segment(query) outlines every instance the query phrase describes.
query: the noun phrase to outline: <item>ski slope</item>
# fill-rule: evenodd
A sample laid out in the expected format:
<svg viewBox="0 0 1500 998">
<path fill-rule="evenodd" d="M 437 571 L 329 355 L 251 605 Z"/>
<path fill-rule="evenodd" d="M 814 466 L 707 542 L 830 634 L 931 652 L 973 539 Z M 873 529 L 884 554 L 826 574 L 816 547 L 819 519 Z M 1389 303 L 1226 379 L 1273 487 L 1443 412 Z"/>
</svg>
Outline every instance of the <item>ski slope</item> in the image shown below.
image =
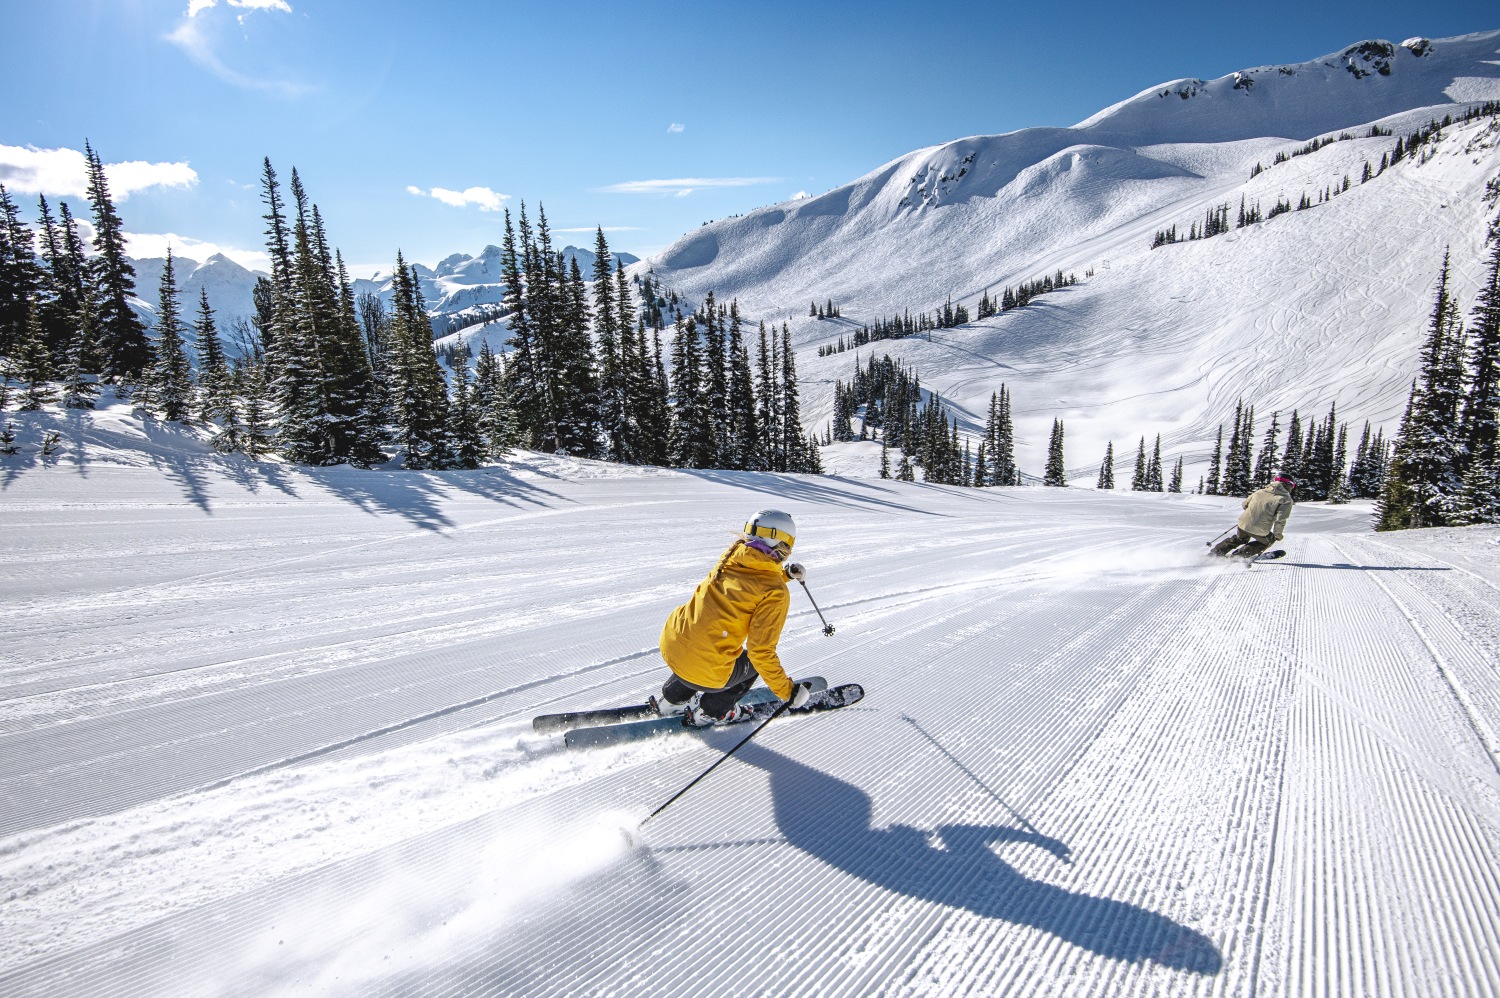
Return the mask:
<svg viewBox="0 0 1500 998">
<path fill-rule="evenodd" d="M 1204 561 L 1203 544 L 1234 520 L 1233 499 L 1032 488 L 971 490 L 873 480 L 631 469 L 524 454 L 483 472 L 429 473 L 302 469 L 216 457 L 192 435 L 111 405 L 95 413 L 15 414 L 22 454 L 0 460 L 0 627 L 0 992 L 8 996 L 323 995 L 1500 995 L 1500 528 L 1369 534 L 1367 506 L 1297 508 L 1281 562 L 1245 567 Z M 829 639 L 800 592 L 781 645 L 790 672 L 865 684 L 865 702 L 832 714 L 777 721 L 630 841 L 627 830 L 747 733 L 743 728 L 581 753 L 529 730 L 533 713 L 637 701 L 662 678 L 656 634 L 749 512 L 773 504 L 796 516 L 811 590 L 838 632 Z M 46 427 L 65 433 L 65 448 L 44 460 L 35 447 Z"/>
<path fill-rule="evenodd" d="M 1239 400 L 1255 407 L 1262 434 L 1272 412 L 1325 415 L 1335 401 L 1356 434 L 1365 419 L 1393 435 L 1408 395 L 1445 251 L 1453 255 L 1452 289 L 1466 317 L 1483 278 L 1484 238 L 1500 207 L 1500 127 L 1492 117 L 1449 129 L 1425 151 L 1361 183 L 1364 168 L 1377 169 L 1398 138 L 1481 101 L 1500 99 L 1500 31 L 1436 40 L 1361 44 L 1307 62 L 1251 69 L 1215 80 L 1171 80 L 1114 105 L 1070 128 L 1029 128 L 1000 135 L 978 135 L 911 152 L 818 197 L 772 205 L 703 226 L 637 267 L 696 304 L 711 290 L 753 320 L 788 321 L 798 350 L 804 426 L 822 435 L 831 422 L 834 380 L 853 376 L 853 352 L 818 358 L 817 350 L 885 317 L 939 311 L 950 298 L 976 314 L 980 297 L 1063 271 L 1080 283 L 1019 309 L 921 338 L 877 342 L 860 350 L 861 358 L 888 353 L 918 370 L 924 387 L 940 394 L 977 445 L 992 394 L 1006 383 L 1014 403 L 1018 459 L 1024 471 L 1040 475 L 1053 419 L 1065 422 L 1069 472 L 1093 481 L 1109 441 L 1126 461 L 1160 433 L 1167 466 L 1181 456 L 1193 483 L 1204 473 L 1221 422 L 1227 439 Z M 1313 205 L 1208 239 L 1150 249 L 1155 232 L 1174 226 L 1182 238 L 1211 211 L 1226 206 L 1232 227 L 1242 203 L 1267 215 L 1280 200 L 1296 205 L 1305 194 Z M 828 464 L 850 473 L 874 475 L 871 450 L 837 446 Z M 838 304 L 840 320 L 808 319 L 810 302 Z M 1334 141 L 1310 154 L 1293 156 L 1315 137 Z M 1371 137 L 1372 125 L 1394 133 Z"/>
</svg>

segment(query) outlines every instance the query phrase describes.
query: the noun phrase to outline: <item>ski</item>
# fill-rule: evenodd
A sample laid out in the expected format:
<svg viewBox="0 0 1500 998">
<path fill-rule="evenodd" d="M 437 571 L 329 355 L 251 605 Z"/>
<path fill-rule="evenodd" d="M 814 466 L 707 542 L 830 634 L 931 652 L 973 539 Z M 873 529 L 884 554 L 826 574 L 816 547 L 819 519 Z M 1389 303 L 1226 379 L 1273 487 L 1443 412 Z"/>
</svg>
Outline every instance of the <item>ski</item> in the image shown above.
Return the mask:
<svg viewBox="0 0 1500 998">
<path fill-rule="evenodd" d="M 573 712 L 539 715 L 533 719 L 533 731 L 540 733 L 549 733 L 585 727 L 608 725 L 651 719 L 662 719 L 648 702 L 619 707 Z M 738 702 L 746 704 L 754 704 L 764 702 L 780 702 L 768 688 L 758 687 L 751 690 Z M 822 677 L 810 677 L 801 681 L 811 684 L 815 693 L 827 689 L 827 681 Z"/>
<path fill-rule="evenodd" d="M 1247 563 L 1247 568 L 1251 567 L 1258 562 L 1275 560 L 1284 557 L 1287 552 L 1283 549 L 1274 549 L 1276 550 L 1265 551 L 1250 558 Z"/>
<path fill-rule="evenodd" d="M 705 734 L 737 727 L 749 721 L 763 721 L 780 709 L 782 702 L 772 695 L 770 699 L 753 703 L 751 715 L 741 722 L 725 726 L 689 727 L 680 716 L 660 717 L 610 725 L 572 729 L 563 737 L 568 748 L 592 748 L 627 743 L 675 733 Z M 802 715 L 838 709 L 858 702 L 864 698 L 864 689 L 859 684 L 845 684 L 813 694 L 803 707 L 785 709 L 785 715 Z M 751 698 L 747 695 L 740 703 L 749 703 Z"/>
</svg>

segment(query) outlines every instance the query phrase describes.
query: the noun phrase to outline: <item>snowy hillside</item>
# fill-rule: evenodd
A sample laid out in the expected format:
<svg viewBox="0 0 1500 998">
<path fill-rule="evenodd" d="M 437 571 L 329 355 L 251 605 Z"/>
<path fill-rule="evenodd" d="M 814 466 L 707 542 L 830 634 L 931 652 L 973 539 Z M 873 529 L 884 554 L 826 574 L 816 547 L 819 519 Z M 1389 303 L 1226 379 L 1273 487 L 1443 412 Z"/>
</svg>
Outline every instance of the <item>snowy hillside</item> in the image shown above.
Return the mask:
<svg viewBox="0 0 1500 998">
<path fill-rule="evenodd" d="M 1133 452 L 1136 438 L 1162 433 L 1165 455 L 1205 459 L 1218 423 L 1231 419 L 1239 396 L 1261 413 L 1344 405 L 1347 418 L 1393 422 L 1403 405 L 1444 246 L 1453 247 L 1457 288 L 1466 309 L 1481 275 L 1479 247 L 1497 205 L 1485 188 L 1500 175 L 1500 138 L 1492 118 L 1447 131 L 1430 157 L 1402 163 L 1361 184 L 1364 163 L 1376 167 L 1402 135 L 1473 102 L 1500 99 L 1500 31 L 1435 41 L 1366 42 L 1310 63 L 1248 70 L 1215 81 L 1179 80 L 1152 88 L 1069 128 L 1041 128 L 964 139 L 911 153 L 820 197 L 774 205 L 693 231 L 646 264 L 663 284 L 695 301 L 711 289 L 756 317 L 792 319 L 802 375 L 815 386 L 850 376 L 853 354 L 818 360 L 813 349 L 880 317 L 940 308 L 950 296 L 973 309 L 982 295 L 1063 270 L 1082 282 L 1027 308 L 933 335 L 932 343 L 905 341 L 875 345 L 908 361 L 975 426 L 1002 380 L 1013 390 L 1023 466 L 1038 472 L 1051 420 L 1065 419 L 1070 467 L 1092 475 L 1109 439 Z M 1306 193 L 1315 206 L 1201 242 L 1149 249 L 1155 231 L 1175 225 L 1184 234 L 1212 208 L 1297 201 Z M 803 395 L 807 426 L 821 430 L 830 416 L 831 391 Z M 807 319 L 808 304 L 832 298 L 843 319 L 820 323 Z M 1315 137 L 1349 138 L 1274 165 Z M 870 458 L 834 454 L 834 466 L 869 471 Z M 1347 193 L 1316 203 L 1347 175 L 1354 184 Z M 1395 132 L 1368 138 L 1372 124 Z"/>
<path fill-rule="evenodd" d="M 636 469 L 528 455 L 480 472 L 424 473 L 298 468 L 214 455 L 192 435 L 111 405 L 98 411 L 12 413 L 21 453 L 0 459 L 0 627 L 0 992 L 8 996 L 423 995 L 1500 995 L 1500 529 L 1368 533 L 1367 508 L 1298 506 L 1283 561 L 1252 567 L 1205 563 L 1203 543 L 1233 520 L 1235 499 L 1044 489 L 967 489 L 853 479 Z M 752 510 L 774 504 L 794 513 L 810 588 L 838 632 L 829 639 L 799 592 L 781 649 L 791 672 L 865 684 L 869 698 L 839 713 L 777 721 L 629 842 L 624 832 L 747 733 L 742 729 L 576 753 L 529 729 L 533 713 L 639 701 L 661 679 L 657 632 Z M 54 455 L 37 450 L 47 429 L 62 436 Z"/>
</svg>

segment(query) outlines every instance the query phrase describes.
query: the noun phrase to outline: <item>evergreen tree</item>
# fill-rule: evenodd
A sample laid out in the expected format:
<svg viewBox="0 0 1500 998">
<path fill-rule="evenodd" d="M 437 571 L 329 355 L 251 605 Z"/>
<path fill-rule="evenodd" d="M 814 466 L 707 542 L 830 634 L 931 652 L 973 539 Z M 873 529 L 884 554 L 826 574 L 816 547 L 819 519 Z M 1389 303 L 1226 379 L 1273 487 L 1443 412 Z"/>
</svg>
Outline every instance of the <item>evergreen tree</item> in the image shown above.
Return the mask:
<svg viewBox="0 0 1500 998">
<path fill-rule="evenodd" d="M 1173 493 L 1181 493 L 1183 489 L 1184 467 L 1183 458 L 1179 457 L 1176 462 L 1173 469 L 1167 491 Z"/>
<path fill-rule="evenodd" d="M 715 468 L 718 448 L 714 434 L 713 413 L 705 398 L 701 343 L 696 320 L 690 315 L 685 321 L 678 324 L 672 351 L 671 383 L 674 411 L 672 446 L 672 460 L 676 466 L 690 468 Z"/>
<path fill-rule="evenodd" d="M 195 401 L 192 382 L 192 372 L 183 337 L 172 253 L 169 248 L 160 282 L 156 327 L 155 364 L 152 380 L 152 400 L 163 419 L 170 421 L 187 421 L 191 417 Z"/>
<path fill-rule="evenodd" d="M 1066 485 L 1066 479 L 1064 467 L 1064 427 L 1061 420 L 1055 417 L 1048 449 L 1048 455 L 1043 484 L 1047 486 L 1062 487 Z"/>
<path fill-rule="evenodd" d="M 244 422 L 240 448 L 251 460 L 257 460 L 272 449 L 273 443 L 270 413 L 272 388 L 268 381 L 265 363 L 248 362 L 243 364 L 236 370 L 237 392 L 244 400 Z"/>
<path fill-rule="evenodd" d="M 1163 482 L 1163 473 L 1161 459 L 1160 436 L 1159 433 L 1155 439 L 1153 455 L 1147 469 L 1146 478 L 1146 491 L 1162 492 L 1164 487 Z"/>
<path fill-rule="evenodd" d="M 1254 467 L 1253 478 L 1250 484 L 1252 489 L 1258 489 L 1269 483 L 1275 474 L 1276 452 L 1279 433 L 1279 410 L 1273 413 L 1272 422 L 1266 433 Z"/>
<path fill-rule="evenodd" d="M 88 197 L 93 210 L 95 257 L 92 262 L 93 281 L 98 290 L 95 320 L 99 345 L 102 352 L 106 377 L 113 381 L 137 379 L 143 375 L 152 361 L 151 350 L 144 327 L 129 305 L 129 300 L 135 293 L 135 270 L 125 255 L 123 223 L 112 203 L 102 161 L 86 142 L 86 157 L 88 165 Z"/>
<path fill-rule="evenodd" d="M 460 345 L 454 356 L 453 365 L 454 390 L 449 408 L 448 436 L 450 441 L 452 466 L 461 469 L 476 469 L 483 463 L 488 450 L 481 427 L 481 412 L 476 400 L 476 389 L 470 374 L 467 346 Z"/>
<path fill-rule="evenodd" d="M 1139 442 L 1138 450 L 1131 482 L 1131 491 L 1143 491 L 1147 489 L 1148 477 L 1148 470 L 1144 444 L 1144 436 L 1142 435 Z"/>
<path fill-rule="evenodd" d="M 1377 512 L 1377 531 L 1443 525 L 1454 506 L 1463 484 L 1457 473 L 1458 443 L 1456 437 L 1464 345 L 1463 330 L 1448 289 L 1449 260 L 1446 254 L 1439 278 L 1437 294 L 1422 354 L 1422 368 L 1408 401 Z"/>
<path fill-rule="evenodd" d="M 879 476 L 882 480 L 891 478 L 887 441 L 882 437 L 880 455 Z"/>
<path fill-rule="evenodd" d="M 1347 452 L 1347 425 L 1340 425 L 1338 432 L 1331 470 L 1331 483 L 1327 498 L 1330 504 L 1346 504 L 1353 498 L 1345 471 Z"/>
<path fill-rule="evenodd" d="M 1218 427 L 1215 446 L 1212 455 L 1206 482 L 1206 494 L 1213 495 L 1221 495 L 1221 477 L 1220 470 L 1223 441 L 1223 427 L 1221 422 Z"/>
<path fill-rule="evenodd" d="M 994 475 L 993 480 L 996 485 L 1016 485 L 1020 483 L 1019 473 L 1014 456 L 1014 430 L 1012 418 L 1011 401 L 1007 386 L 1002 383 L 999 394 L 997 417 L 997 427 L 993 459 Z"/>
<path fill-rule="evenodd" d="M 0 356 L 14 356 L 28 336 L 27 327 L 33 302 L 40 294 L 41 272 L 36 266 L 33 252 L 34 236 L 19 215 L 18 209 L 4 186 L 0 183 Z"/>
<path fill-rule="evenodd" d="M 610 266 L 611 254 L 601 227 L 597 227 L 593 275 L 594 315 L 594 342 L 599 368 L 599 420 L 603 437 L 603 456 L 607 461 L 632 462 L 636 435 L 632 428 L 628 400 L 626 364 L 622 342 L 629 334 L 633 324 L 620 325 L 620 313 L 615 300 L 617 286 Z"/>
<path fill-rule="evenodd" d="M 19 407 L 19 411 L 36 411 L 56 400 L 51 381 L 55 372 L 47 348 L 34 301 L 27 313 L 22 340 L 16 354 L 16 374 L 24 386 Z"/>
<path fill-rule="evenodd" d="M 1486 277 L 1478 293 L 1470 321 L 1468 366 L 1469 379 L 1467 396 L 1464 401 L 1459 436 L 1463 451 L 1463 462 L 1466 467 L 1494 467 L 1497 462 L 1497 441 L 1500 437 L 1500 215 L 1489 228 L 1487 244 L 1489 253 Z M 1465 472 L 1463 488 L 1469 489 L 1470 476 Z"/>
<path fill-rule="evenodd" d="M 432 345 L 431 330 L 415 268 L 409 268 L 398 250 L 393 287 L 393 310 L 392 333 L 394 344 L 392 371 L 392 386 L 397 415 L 397 439 L 404 449 L 406 467 L 414 469 L 443 469 L 451 462 L 448 403 L 446 384 Z"/>
<path fill-rule="evenodd" d="M 1280 470 L 1282 474 L 1298 482 L 1302 480 L 1302 468 L 1301 455 L 1304 444 L 1300 419 L 1298 411 L 1294 409 L 1288 429 L 1287 441 L 1280 465 Z"/>
<path fill-rule="evenodd" d="M 807 447 L 808 439 L 802 435 L 797 368 L 788 325 L 783 322 L 781 357 L 782 366 L 783 428 L 786 440 L 787 470 L 808 473 L 816 473 L 815 468 L 819 463 L 816 445 Z"/>
<path fill-rule="evenodd" d="M 748 349 L 744 341 L 738 303 L 735 299 L 730 305 L 729 314 L 728 354 L 730 367 L 727 387 L 731 423 L 729 429 L 731 444 L 729 467 L 744 470 L 760 470 L 764 465 L 762 454 L 753 376 Z"/>
<path fill-rule="evenodd" d="M 473 394 L 473 406 L 477 412 L 477 425 L 483 444 L 483 458 L 496 459 L 504 457 L 516 445 L 516 429 L 506 390 L 505 373 L 500 359 L 492 350 L 487 339 L 483 340 L 476 366 Z"/>
<path fill-rule="evenodd" d="M 99 385 L 86 373 L 94 368 L 93 331 L 93 314 L 89 299 L 85 296 L 81 301 L 74 338 L 67 351 L 67 357 L 63 371 L 64 385 L 63 405 L 67 408 L 78 409 L 94 409 Z"/>
<path fill-rule="evenodd" d="M 911 482 L 915 481 L 915 475 L 908 455 L 903 451 L 901 458 L 898 464 L 896 477 L 898 481 Z"/>
<path fill-rule="evenodd" d="M 1112 441 L 1109 440 L 1096 484 L 1096 489 L 1105 490 L 1114 490 L 1114 459 L 1112 449 Z"/>
<path fill-rule="evenodd" d="M 200 299 L 197 320 L 193 323 L 199 361 L 197 389 L 200 403 L 198 416 L 205 423 L 217 422 L 233 415 L 232 381 L 227 361 L 220 343 L 212 309 L 207 298 L 206 287 L 200 287 Z"/>
</svg>

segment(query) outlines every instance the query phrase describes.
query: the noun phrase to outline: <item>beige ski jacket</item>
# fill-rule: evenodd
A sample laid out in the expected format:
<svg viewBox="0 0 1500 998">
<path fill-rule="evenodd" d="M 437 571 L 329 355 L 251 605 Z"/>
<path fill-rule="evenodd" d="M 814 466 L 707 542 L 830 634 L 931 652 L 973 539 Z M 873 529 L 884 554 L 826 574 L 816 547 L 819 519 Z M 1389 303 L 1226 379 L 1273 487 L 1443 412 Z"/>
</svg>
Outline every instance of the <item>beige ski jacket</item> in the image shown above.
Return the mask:
<svg viewBox="0 0 1500 998">
<path fill-rule="evenodd" d="M 1273 482 L 1246 497 L 1243 504 L 1244 511 L 1238 521 L 1238 528 L 1260 539 L 1281 540 L 1293 505 L 1292 495 L 1281 482 Z"/>
</svg>

